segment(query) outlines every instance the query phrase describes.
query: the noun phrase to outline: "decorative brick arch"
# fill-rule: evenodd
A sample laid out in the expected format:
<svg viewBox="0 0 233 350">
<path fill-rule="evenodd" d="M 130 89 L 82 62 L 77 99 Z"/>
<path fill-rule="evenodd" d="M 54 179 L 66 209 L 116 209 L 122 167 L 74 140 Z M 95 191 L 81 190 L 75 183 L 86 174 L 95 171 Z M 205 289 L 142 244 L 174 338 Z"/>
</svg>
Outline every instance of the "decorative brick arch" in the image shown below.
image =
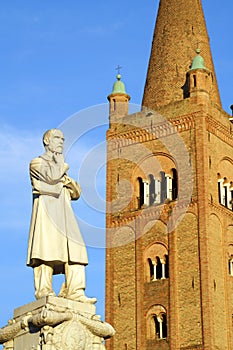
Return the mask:
<svg viewBox="0 0 233 350">
<path fill-rule="evenodd" d="M 145 254 L 147 257 L 152 259 L 157 256 L 162 259 L 166 257 L 164 256 L 168 254 L 168 250 L 166 246 L 163 244 L 159 242 L 156 243 L 152 244 L 151 246 L 146 249 Z"/>
</svg>

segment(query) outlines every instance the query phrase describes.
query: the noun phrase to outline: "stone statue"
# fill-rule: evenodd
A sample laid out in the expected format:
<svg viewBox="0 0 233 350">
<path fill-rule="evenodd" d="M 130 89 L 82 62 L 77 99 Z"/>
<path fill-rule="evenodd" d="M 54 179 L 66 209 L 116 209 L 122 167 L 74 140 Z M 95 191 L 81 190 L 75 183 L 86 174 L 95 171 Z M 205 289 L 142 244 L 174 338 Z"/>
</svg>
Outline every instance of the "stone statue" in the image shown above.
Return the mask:
<svg viewBox="0 0 233 350">
<path fill-rule="evenodd" d="M 65 282 L 62 286 L 59 296 L 69 299 L 75 300 L 86 303 L 94 304 L 96 299 L 87 297 L 84 292 L 85 288 L 85 266 L 88 262 L 86 248 L 71 206 L 71 200 L 77 200 L 80 196 L 81 190 L 77 182 L 67 175 L 68 165 L 64 162 L 63 151 L 64 135 L 59 129 L 52 129 L 45 132 L 43 139 L 45 150 L 44 154 L 32 160 L 30 164 L 30 174 L 33 196 L 33 206 L 29 239 L 27 265 L 33 267 L 34 271 L 35 297 L 38 299 L 48 296 L 55 296 L 52 286 L 52 274 L 65 273 Z"/>
<path fill-rule="evenodd" d="M 86 249 L 71 206 L 71 201 L 79 198 L 81 190 L 77 182 L 70 178 L 67 173 L 69 166 L 64 162 L 63 153 L 64 135 L 59 129 L 51 129 L 44 133 L 43 140 L 45 148 L 45 153 L 37 158 L 33 159 L 30 164 L 30 173 L 33 195 L 33 206 L 29 239 L 27 265 L 33 267 L 34 271 L 35 295 L 37 300 L 15 309 L 13 317 L 5 327 L 0 328 L 0 342 L 5 350 L 30 350 L 34 349 L 49 350 L 105 350 L 104 342 L 115 334 L 113 327 L 106 322 L 100 320 L 100 316 L 96 315 L 95 298 L 88 298 L 85 294 L 85 266 L 88 262 Z M 58 296 L 56 296 L 52 288 L 52 276 L 59 273 L 65 273 L 65 281 Z"/>
</svg>

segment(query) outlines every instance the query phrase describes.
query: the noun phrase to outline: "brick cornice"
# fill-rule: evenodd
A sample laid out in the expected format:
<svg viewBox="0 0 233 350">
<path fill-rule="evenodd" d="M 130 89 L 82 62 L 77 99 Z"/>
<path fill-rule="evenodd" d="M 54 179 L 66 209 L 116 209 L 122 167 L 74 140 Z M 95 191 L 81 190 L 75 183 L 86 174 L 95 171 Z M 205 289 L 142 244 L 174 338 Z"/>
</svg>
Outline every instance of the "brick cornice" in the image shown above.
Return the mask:
<svg viewBox="0 0 233 350">
<path fill-rule="evenodd" d="M 158 139 L 177 133 L 189 130 L 195 128 L 195 117 L 201 113 L 197 112 L 191 114 L 182 116 L 178 118 L 175 118 L 153 125 L 153 120 L 151 120 L 151 125 L 146 124 L 141 126 L 128 125 L 128 130 L 124 131 L 118 130 L 113 130 L 109 129 L 107 135 L 107 140 L 110 141 L 112 151 L 115 148 L 127 146 L 131 144 L 137 143 L 141 143 Z M 228 144 L 233 147 L 233 130 L 224 125 L 213 117 L 207 114 L 206 119 L 206 124 L 207 130 L 220 139 Z"/>
<path fill-rule="evenodd" d="M 233 134 L 230 130 L 230 125 L 229 128 L 225 126 L 217 120 L 214 118 L 208 115 L 206 119 L 207 125 L 207 130 L 220 139 L 228 144 L 233 147 Z"/>
<path fill-rule="evenodd" d="M 209 205 L 212 210 L 213 211 L 209 213 L 212 214 L 210 213 L 220 214 L 224 216 L 226 216 L 229 218 L 227 219 L 233 220 L 233 211 L 232 211 L 224 206 L 220 204 L 211 203 L 211 201 L 209 201 Z"/>
<path fill-rule="evenodd" d="M 195 127 L 195 116 L 196 112 L 192 114 L 187 115 L 174 119 L 166 120 L 163 122 L 157 123 L 153 125 L 154 120 L 151 120 L 150 126 L 149 124 L 140 126 L 135 125 L 128 125 L 128 130 L 124 131 L 117 130 L 113 130 L 109 129 L 107 133 L 107 140 L 110 141 L 111 149 L 114 149 L 118 147 L 122 147 L 127 146 L 134 143 L 141 143 L 158 139 L 191 129 Z"/>
<path fill-rule="evenodd" d="M 197 205 L 196 201 L 192 200 L 192 202 L 179 202 L 175 201 L 167 204 L 163 204 L 154 206 L 151 206 L 147 208 L 136 210 L 119 213 L 114 214 L 110 215 L 110 220 L 108 221 L 109 227 L 114 228 L 121 227 L 125 225 L 130 225 L 130 223 L 140 219 L 141 222 L 147 223 L 153 220 L 160 220 L 166 224 L 172 212 L 174 213 L 174 218 L 177 219 L 181 213 L 185 212 L 190 213 L 196 214 L 196 205 Z"/>
</svg>

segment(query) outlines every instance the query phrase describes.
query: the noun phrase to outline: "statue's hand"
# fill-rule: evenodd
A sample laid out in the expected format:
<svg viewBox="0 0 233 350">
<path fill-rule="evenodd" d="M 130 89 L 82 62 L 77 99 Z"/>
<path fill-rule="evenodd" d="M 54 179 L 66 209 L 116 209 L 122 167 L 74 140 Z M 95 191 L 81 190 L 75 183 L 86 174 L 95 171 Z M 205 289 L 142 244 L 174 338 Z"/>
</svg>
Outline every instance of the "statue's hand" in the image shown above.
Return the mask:
<svg viewBox="0 0 233 350">
<path fill-rule="evenodd" d="M 68 187 L 71 182 L 71 180 L 69 176 L 65 174 L 62 179 L 63 185 L 63 186 Z"/>
</svg>

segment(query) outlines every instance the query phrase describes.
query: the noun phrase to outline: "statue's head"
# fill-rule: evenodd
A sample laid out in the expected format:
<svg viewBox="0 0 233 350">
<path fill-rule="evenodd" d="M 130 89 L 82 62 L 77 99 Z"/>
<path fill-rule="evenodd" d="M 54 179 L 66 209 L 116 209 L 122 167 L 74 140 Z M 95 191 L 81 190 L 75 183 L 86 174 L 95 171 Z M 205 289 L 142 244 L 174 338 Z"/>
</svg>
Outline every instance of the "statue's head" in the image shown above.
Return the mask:
<svg viewBox="0 0 233 350">
<path fill-rule="evenodd" d="M 64 136 L 61 130 L 55 128 L 46 131 L 43 136 L 43 142 L 45 149 L 50 151 L 53 153 L 61 153 L 63 152 Z"/>
</svg>

